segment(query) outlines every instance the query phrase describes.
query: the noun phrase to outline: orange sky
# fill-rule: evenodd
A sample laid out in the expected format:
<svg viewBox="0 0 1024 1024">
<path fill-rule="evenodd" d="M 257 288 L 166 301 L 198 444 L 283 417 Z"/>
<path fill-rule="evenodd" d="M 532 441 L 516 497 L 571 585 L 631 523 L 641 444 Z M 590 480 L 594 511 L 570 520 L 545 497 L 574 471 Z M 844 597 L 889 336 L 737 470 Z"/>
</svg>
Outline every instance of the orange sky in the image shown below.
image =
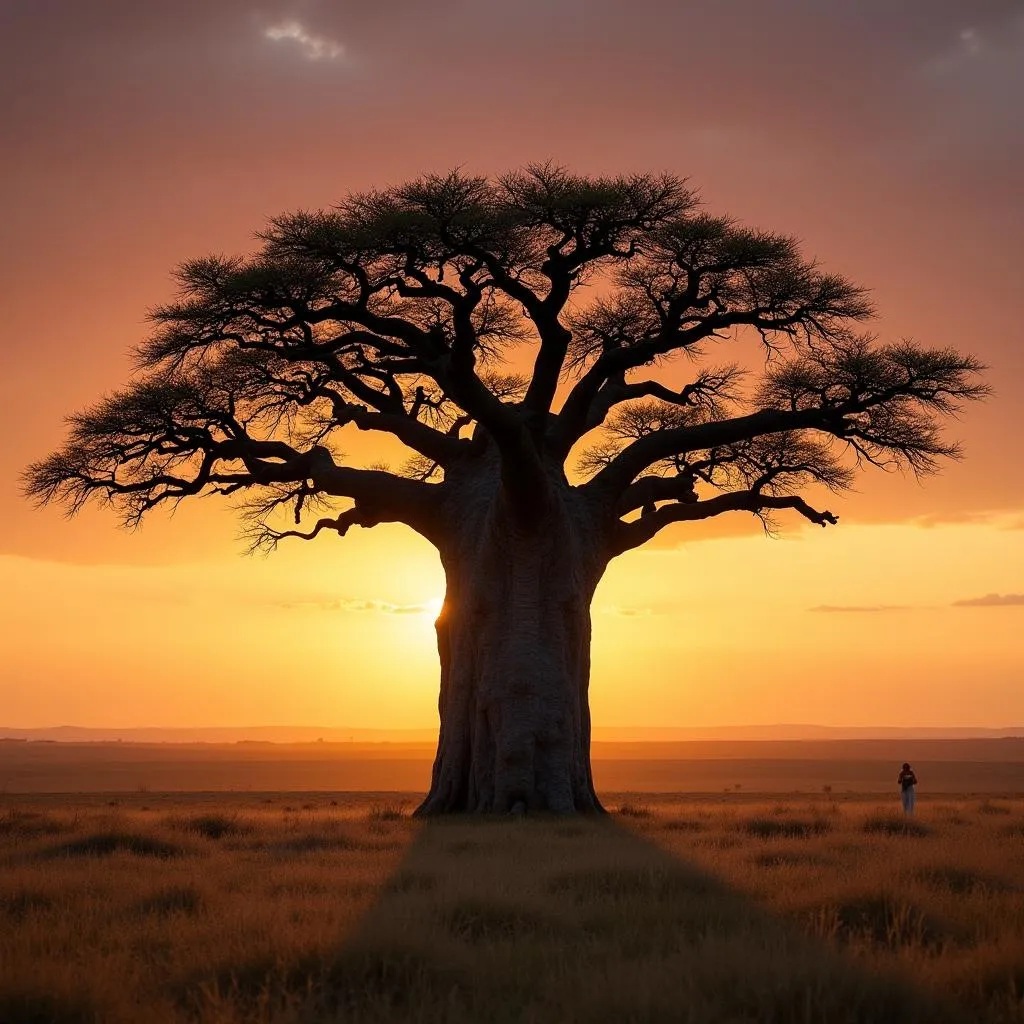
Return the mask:
<svg viewBox="0 0 1024 1024">
<path fill-rule="evenodd" d="M 308 724 L 413 727 L 435 722 L 437 671 L 430 612 L 444 585 L 430 546 L 396 526 L 284 549 L 268 560 L 242 558 L 231 511 L 209 498 L 125 535 L 110 515 L 93 511 L 68 524 L 57 510 L 33 511 L 18 494 L 18 471 L 60 442 L 62 416 L 123 383 L 147 307 L 169 298 L 172 265 L 206 251 L 243 252 L 266 217 L 288 209 L 329 205 L 347 192 L 457 165 L 491 173 L 550 156 L 580 171 L 668 170 L 690 176 L 712 210 L 798 235 L 824 264 L 872 287 L 883 335 L 963 348 L 989 362 L 997 397 L 954 426 L 968 458 L 922 486 L 910 479 L 865 473 L 856 493 L 828 503 L 842 520 L 838 529 L 793 528 L 774 542 L 740 519 L 672 533 L 614 563 L 595 600 L 593 708 L 597 726 L 801 722 L 892 725 L 1003 725 L 1024 722 L 1024 469 L 1019 441 L 1024 372 L 1022 262 L 1024 255 L 1024 3 L 938 0 L 689 4 L 568 0 L 329 3 L 33 0 L 0 7 L 0 260 L 3 446 L 0 452 L 0 725 Z"/>
</svg>

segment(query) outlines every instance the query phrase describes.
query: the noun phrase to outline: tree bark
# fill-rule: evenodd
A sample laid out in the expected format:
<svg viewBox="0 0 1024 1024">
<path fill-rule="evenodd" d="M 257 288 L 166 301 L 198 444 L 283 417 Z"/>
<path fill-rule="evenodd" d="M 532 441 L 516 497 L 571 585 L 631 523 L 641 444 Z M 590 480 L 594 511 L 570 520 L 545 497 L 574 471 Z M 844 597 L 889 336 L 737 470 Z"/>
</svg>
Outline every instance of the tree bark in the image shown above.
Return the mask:
<svg viewBox="0 0 1024 1024">
<path fill-rule="evenodd" d="M 440 550 L 447 581 L 446 597 L 436 624 L 441 670 L 439 705 L 440 732 L 430 791 L 416 813 L 601 812 L 590 769 L 590 716 L 588 699 L 591 637 L 590 604 L 605 564 L 585 505 L 574 503 L 572 490 L 555 480 L 549 495 L 537 499 L 543 514 L 525 519 L 512 509 L 497 485 L 490 501 L 478 478 L 449 518 L 451 538 Z"/>
</svg>

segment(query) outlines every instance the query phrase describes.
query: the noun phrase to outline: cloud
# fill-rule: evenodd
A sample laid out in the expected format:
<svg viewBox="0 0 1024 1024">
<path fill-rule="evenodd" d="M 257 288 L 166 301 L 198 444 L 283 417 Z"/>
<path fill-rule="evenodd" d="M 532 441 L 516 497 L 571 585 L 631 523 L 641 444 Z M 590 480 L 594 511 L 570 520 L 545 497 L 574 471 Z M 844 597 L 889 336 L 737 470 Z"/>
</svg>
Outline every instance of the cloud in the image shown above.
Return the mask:
<svg viewBox="0 0 1024 1024">
<path fill-rule="evenodd" d="M 953 607 L 991 607 L 1024 606 L 1024 594 L 1004 594 L 990 593 L 980 597 L 964 599 L 953 602 Z"/>
<path fill-rule="evenodd" d="M 961 509 L 952 509 L 948 511 L 935 511 L 905 519 L 893 519 L 884 521 L 902 522 L 928 529 L 951 525 L 973 525 L 988 526 L 1003 530 L 1017 530 L 1024 529 L 1024 516 L 1017 507 L 1006 509 L 983 509 L 979 510 Z"/>
<path fill-rule="evenodd" d="M 430 603 L 401 604 L 375 599 L 325 598 L 327 597 L 274 601 L 275 606 L 290 610 L 299 609 L 316 609 L 324 611 L 333 611 L 363 613 L 375 613 L 401 615 L 419 614 L 434 610 Z"/>
<path fill-rule="evenodd" d="M 602 610 L 609 614 L 624 617 L 647 617 L 658 613 L 653 608 L 649 607 L 615 606 L 608 606 Z"/>
<path fill-rule="evenodd" d="M 290 19 L 269 26 L 263 30 L 264 37 L 274 42 L 290 42 L 299 46 L 307 59 L 312 61 L 335 60 L 345 56 L 345 47 L 336 41 L 327 37 L 311 33 L 298 20 Z"/>
<path fill-rule="evenodd" d="M 1008 17 L 983 25 L 964 26 L 942 51 L 934 54 L 921 67 L 925 80 L 938 90 L 944 105 L 952 105 L 952 114 L 986 114 L 991 123 L 993 118 L 1010 119 L 1015 123 L 1020 111 L 1016 98 L 1024 76 L 1024 11 L 1018 10 Z"/>
<path fill-rule="evenodd" d="M 841 605 L 823 604 L 807 609 L 812 612 L 827 613 L 872 613 L 907 610 L 912 606 L 902 605 Z"/>
<path fill-rule="evenodd" d="M 619 617 L 632 618 L 643 618 L 677 613 L 685 606 L 675 601 L 663 601 L 648 605 L 612 604 L 605 604 L 595 607 L 595 613 Z"/>
<path fill-rule="evenodd" d="M 339 607 L 343 610 L 352 611 L 366 611 L 400 615 L 413 614 L 418 614 L 428 611 L 430 607 L 427 603 L 409 604 L 404 605 L 375 600 L 366 601 L 346 601 L 338 602 Z"/>
<path fill-rule="evenodd" d="M 962 28 L 941 52 L 933 53 L 922 65 L 922 70 L 926 77 L 938 78 L 960 74 L 977 62 L 983 62 L 989 59 L 992 48 L 986 34 L 974 25 Z"/>
<path fill-rule="evenodd" d="M 961 30 L 958 37 L 963 51 L 969 56 L 973 56 L 978 54 L 983 50 L 983 45 L 976 28 L 967 28 Z"/>
</svg>

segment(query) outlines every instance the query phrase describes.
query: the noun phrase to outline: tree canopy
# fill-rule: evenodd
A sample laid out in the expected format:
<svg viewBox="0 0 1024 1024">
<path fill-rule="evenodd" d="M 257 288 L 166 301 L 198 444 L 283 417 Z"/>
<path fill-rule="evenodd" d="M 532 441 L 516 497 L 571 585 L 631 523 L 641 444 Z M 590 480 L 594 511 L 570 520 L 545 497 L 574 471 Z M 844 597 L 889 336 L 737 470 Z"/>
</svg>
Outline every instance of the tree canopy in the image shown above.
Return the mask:
<svg viewBox="0 0 1024 1024">
<path fill-rule="evenodd" d="M 447 483 L 485 464 L 497 468 L 503 493 L 524 522 L 542 523 L 553 481 L 586 496 L 603 519 L 609 557 L 643 544 L 668 525 L 740 510 L 764 517 L 788 508 L 823 526 L 837 519 L 810 504 L 807 488 L 844 489 L 863 463 L 928 473 L 960 450 L 940 433 L 940 420 L 987 393 L 977 359 L 950 349 L 878 340 L 868 329 L 875 312 L 864 289 L 802 255 L 796 239 L 707 213 L 686 181 L 668 173 L 586 178 L 546 163 L 491 179 L 456 171 L 350 197 L 330 211 L 288 213 L 271 221 L 250 257 L 207 256 L 180 265 L 176 300 L 151 310 L 153 332 L 136 350 L 138 374 L 126 387 L 70 418 L 66 444 L 25 472 L 28 494 L 75 511 L 91 498 L 113 504 L 131 525 L 159 505 L 206 493 L 240 496 L 254 547 L 270 549 L 281 540 L 401 521 L 441 546 L 445 537 Z M 405 464 L 393 470 L 346 463 L 342 440 L 348 426 L 397 438 L 409 453 Z M 749 331 L 758 333 L 765 358 L 759 374 L 709 359 Z"/>
</svg>

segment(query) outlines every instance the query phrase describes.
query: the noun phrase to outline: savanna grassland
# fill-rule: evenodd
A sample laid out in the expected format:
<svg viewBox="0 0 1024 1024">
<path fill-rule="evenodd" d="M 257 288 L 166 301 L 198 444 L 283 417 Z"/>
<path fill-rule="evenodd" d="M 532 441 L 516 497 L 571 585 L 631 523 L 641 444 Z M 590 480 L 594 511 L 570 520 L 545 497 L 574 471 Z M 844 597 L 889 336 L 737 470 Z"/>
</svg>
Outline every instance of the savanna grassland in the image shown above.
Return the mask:
<svg viewBox="0 0 1024 1024">
<path fill-rule="evenodd" d="M 603 820 L 511 819 L 422 822 L 409 818 L 413 798 L 381 796 L 138 793 L 116 797 L 7 796 L 0 805 L 0 1022 L 60 1022 L 241 1022 L 516 1021 L 1024 1022 L 1024 798 L 964 796 L 922 799 L 916 818 L 906 824 L 890 800 L 826 794 L 761 798 L 752 795 L 605 797 L 613 813 Z"/>
</svg>

